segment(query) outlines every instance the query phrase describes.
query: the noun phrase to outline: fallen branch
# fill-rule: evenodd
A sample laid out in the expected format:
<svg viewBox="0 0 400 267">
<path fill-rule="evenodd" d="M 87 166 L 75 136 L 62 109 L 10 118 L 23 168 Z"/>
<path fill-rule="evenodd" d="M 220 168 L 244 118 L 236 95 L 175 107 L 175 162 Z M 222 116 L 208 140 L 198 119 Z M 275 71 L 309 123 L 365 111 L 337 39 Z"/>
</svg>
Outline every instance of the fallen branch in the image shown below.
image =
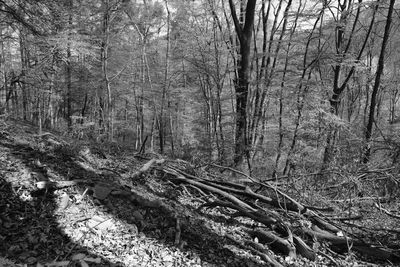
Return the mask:
<svg viewBox="0 0 400 267">
<path fill-rule="evenodd" d="M 76 179 L 78 180 L 66 181 L 40 181 L 36 182 L 36 187 L 39 189 L 56 189 L 54 190 L 62 189 L 68 187 L 74 186 L 80 184 L 93 184 L 93 181 L 82 179 Z"/>
<path fill-rule="evenodd" d="M 298 253 L 302 256 L 308 259 L 313 261 L 316 259 L 316 255 L 314 251 L 299 237 L 295 235 L 293 235 L 293 238 L 294 244 Z"/>
<path fill-rule="evenodd" d="M 312 237 L 321 240 L 327 241 L 335 245 L 343 246 L 354 245 L 363 246 L 367 245 L 363 242 L 349 237 L 338 236 L 334 235 L 315 226 L 313 226 L 312 229 L 304 227 L 302 227 L 302 231 Z"/>
<path fill-rule="evenodd" d="M 245 243 L 250 246 L 251 251 L 255 253 L 263 259 L 264 261 L 269 263 L 276 267 L 283 267 L 283 265 L 282 265 L 274 259 L 272 255 L 270 255 L 270 254 L 267 249 L 266 249 L 260 244 L 250 240 Z"/>
<path fill-rule="evenodd" d="M 249 231 L 249 233 L 252 237 L 253 238 L 257 237 L 260 243 L 262 243 L 268 245 L 272 250 L 281 252 L 285 255 L 287 255 L 292 258 L 296 258 L 296 249 L 294 245 L 287 240 L 276 235 L 274 233 L 265 231 L 260 229 L 255 229 L 257 230 L 253 230 Z"/>
<path fill-rule="evenodd" d="M 257 211 L 254 208 L 242 201 L 236 197 L 221 190 L 217 188 L 207 185 L 204 184 L 198 181 L 196 181 L 189 179 L 169 168 L 164 168 L 163 170 L 167 173 L 173 175 L 176 179 L 196 186 L 199 188 L 204 189 L 209 191 L 220 195 L 228 199 L 235 204 L 241 207 L 250 211 Z"/>
<path fill-rule="evenodd" d="M 333 207 L 317 207 L 313 206 L 303 205 L 305 208 L 316 211 L 330 212 L 334 212 L 335 211 Z"/>
<path fill-rule="evenodd" d="M 137 178 L 141 176 L 146 172 L 155 164 L 161 164 L 166 160 L 162 159 L 158 159 L 153 158 L 143 165 L 138 171 L 133 174 L 131 178 L 133 179 Z"/>
<path fill-rule="evenodd" d="M 352 215 L 354 216 L 340 217 L 329 217 L 330 220 L 347 221 L 354 220 L 359 220 L 363 219 L 363 216 L 361 215 Z"/>
<path fill-rule="evenodd" d="M 271 255 L 267 249 L 262 245 L 253 241 L 247 240 L 244 242 L 240 242 L 236 240 L 238 239 L 229 234 L 228 234 L 224 236 L 236 244 L 243 249 L 248 249 L 258 256 L 263 260 L 268 263 L 272 264 L 272 266 L 277 267 L 282 267 L 284 266 L 277 261 L 276 261 L 273 255 Z"/>
<path fill-rule="evenodd" d="M 254 192 L 248 187 L 228 182 L 218 182 L 206 180 L 184 172 L 185 171 L 178 170 L 174 168 L 170 168 L 175 172 L 180 174 L 185 177 L 207 184 L 219 189 L 242 195 L 247 196 L 278 208 L 285 210 L 289 210 L 302 213 L 306 211 L 305 207 L 284 193 L 272 186 L 268 184 L 255 181 L 254 179 L 247 175 L 245 176 L 252 179 L 254 183 L 258 184 L 273 190 L 277 195 L 282 197 L 283 199 L 273 198 L 262 195 Z M 234 188 L 227 187 L 220 184 L 230 185 Z"/>
<path fill-rule="evenodd" d="M 340 203 L 345 202 L 350 202 L 357 203 L 367 201 L 378 201 L 381 203 L 386 203 L 391 200 L 390 199 L 389 197 L 363 197 L 359 198 L 353 198 L 345 199 L 333 200 L 329 200 L 332 202 L 336 202 Z"/>
</svg>

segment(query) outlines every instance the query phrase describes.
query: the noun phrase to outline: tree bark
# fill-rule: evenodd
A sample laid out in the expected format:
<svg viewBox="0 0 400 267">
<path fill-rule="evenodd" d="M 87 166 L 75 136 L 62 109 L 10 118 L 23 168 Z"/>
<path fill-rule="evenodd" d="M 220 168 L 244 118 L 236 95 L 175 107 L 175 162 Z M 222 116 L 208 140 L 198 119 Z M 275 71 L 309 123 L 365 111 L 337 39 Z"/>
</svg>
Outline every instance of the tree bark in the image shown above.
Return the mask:
<svg viewBox="0 0 400 267">
<path fill-rule="evenodd" d="M 355 17 L 349 37 L 348 41 L 345 45 L 344 32 L 344 25 L 345 25 L 349 15 L 350 5 L 346 8 L 346 1 L 342 4 L 339 3 L 338 11 L 340 9 L 342 13 L 336 31 L 337 38 L 336 43 L 336 55 L 339 61 L 333 68 L 334 74 L 332 95 L 330 99 L 330 103 L 331 113 L 337 115 L 339 114 L 340 98 L 343 92 L 347 86 L 349 81 L 355 72 L 355 65 L 351 67 L 350 71 L 345 75 L 342 83 L 340 85 L 342 74 L 342 63 L 345 57 L 349 52 L 350 47 L 355 30 L 355 28 L 360 16 L 360 11 L 361 5 L 358 5 L 357 11 Z M 333 149 L 334 150 L 337 132 L 332 128 L 328 130 L 326 145 L 323 159 L 322 172 L 328 168 L 330 163 L 334 157 Z M 360 60 L 364 51 L 375 23 L 375 17 L 379 4 L 379 0 L 374 7 L 372 17 L 367 32 L 357 56 L 356 61 Z"/>
<path fill-rule="evenodd" d="M 253 30 L 254 19 L 256 0 L 248 0 L 245 13 L 244 23 L 240 23 L 236 13 L 236 11 L 233 0 L 229 0 L 230 8 L 235 27 L 235 29 L 239 42 L 239 55 L 237 59 L 238 73 L 238 78 L 234 82 L 236 97 L 236 123 L 234 164 L 238 167 L 243 163 L 244 156 L 249 157 L 249 146 L 247 130 L 247 105 L 249 88 L 250 68 L 250 60 L 251 42 Z"/>
<path fill-rule="evenodd" d="M 164 112 L 165 104 L 166 100 L 167 90 L 169 86 L 168 84 L 169 66 L 169 61 L 170 39 L 170 22 L 171 16 L 169 8 L 168 0 L 164 0 L 167 13 L 167 41 L 165 65 L 164 76 L 164 83 L 162 93 L 161 106 L 159 120 L 159 141 L 160 153 L 162 154 L 164 153 L 165 135 L 164 129 L 165 125 L 164 118 Z"/>
<path fill-rule="evenodd" d="M 73 1 L 69 0 L 68 4 L 67 4 L 69 9 L 68 20 L 68 32 L 67 51 L 66 70 L 67 94 L 66 98 L 67 108 L 67 115 L 66 113 L 67 119 L 68 129 L 70 132 L 72 125 L 72 107 L 71 100 L 72 94 L 71 96 L 72 84 L 72 77 L 71 50 L 71 39 L 72 15 Z"/>
<path fill-rule="evenodd" d="M 23 117 L 24 121 L 30 119 L 30 113 L 29 102 L 30 98 L 29 89 L 27 85 L 25 80 L 28 67 L 27 51 L 26 46 L 26 39 L 25 32 L 22 28 L 19 33 L 20 54 L 21 60 L 21 75 L 22 82 L 20 83 L 22 92 Z"/>
<path fill-rule="evenodd" d="M 108 73 L 108 56 L 110 28 L 110 10 L 109 12 L 110 4 L 110 0 L 103 0 L 103 6 L 104 10 L 103 17 L 103 39 L 101 47 L 101 58 L 103 77 L 103 84 L 105 88 L 107 97 L 106 104 L 107 102 L 107 107 L 105 108 L 106 116 L 106 125 L 108 136 L 109 141 L 113 141 L 113 115 L 112 96 L 111 92 L 110 81 Z"/>
<path fill-rule="evenodd" d="M 368 121 L 365 133 L 365 138 L 366 144 L 364 156 L 363 163 L 368 163 L 370 159 L 371 152 L 371 148 L 370 143 L 372 135 L 373 130 L 373 126 L 375 119 L 375 111 L 377 104 L 377 98 L 380 87 L 381 77 L 383 73 L 384 67 L 385 51 L 389 38 L 392 19 L 392 15 L 393 13 L 395 0 L 390 0 L 388 12 L 381 49 L 376 72 L 375 80 L 371 97 L 370 107 Z"/>
</svg>

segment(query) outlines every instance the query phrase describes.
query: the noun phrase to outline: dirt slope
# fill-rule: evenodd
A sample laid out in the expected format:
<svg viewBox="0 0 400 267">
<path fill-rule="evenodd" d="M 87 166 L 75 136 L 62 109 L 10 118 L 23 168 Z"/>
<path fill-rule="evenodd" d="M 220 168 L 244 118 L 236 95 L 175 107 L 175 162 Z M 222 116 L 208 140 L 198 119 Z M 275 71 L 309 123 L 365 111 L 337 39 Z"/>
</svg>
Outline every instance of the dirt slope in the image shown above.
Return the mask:
<svg viewBox="0 0 400 267">
<path fill-rule="evenodd" d="M 180 176 L 181 181 L 177 183 L 174 170 L 184 170 L 196 181 L 201 181 L 189 163 L 183 161 L 163 159 L 157 155 L 138 155 L 115 148 L 102 150 L 96 145 L 69 140 L 52 133 L 36 134 L 37 129 L 31 125 L 18 122 L 7 122 L 0 127 L 0 258 L 0 266 L 24 265 L 33 266 L 271 266 L 339 266 L 368 265 L 353 254 L 339 254 L 331 250 L 323 243 L 309 238 L 315 251 L 308 258 L 303 256 L 281 253 L 274 253 L 274 244 L 268 243 L 263 245 L 251 234 L 263 229 L 273 232 L 273 227 L 268 230 L 264 225 L 270 222 L 264 218 L 264 224 L 245 216 L 233 216 L 234 205 L 218 202 L 218 193 L 209 192 L 196 186 L 196 182 L 182 183 L 187 178 Z M 250 204 L 250 210 L 258 205 L 257 201 L 253 204 L 245 197 L 239 200 Z M 272 209 L 268 211 L 273 218 L 282 214 Z M 392 265 L 386 260 L 374 266 Z M 289 219 L 298 217 L 286 211 Z M 381 256 L 385 259 L 394 256 L 390 254 Z M 245 187 L 244 193 L 254 193 Z M 294 220 L 293 224 L 308 223 Z M 387 250 L 368 250 L 383 252 Z M 235 192 L 239 189 L 229 188 Z M 341 242 L 343 238 L 335 238 Z"/>
<path fill-rule="evenodd" d="M 98 149 L 82 144 L 68 142 L 51 133 L 36 135 L 36 128 L 29 124 L 9 122 L 0 129 L 0 256 L 18 264 L 27 264 L 31 266 L 73 266 L 87 263 L 91 266 L 262 266 L 262 261 L 247 251 L 241 249 L 230 240 L 224 237 L 222 224 L 226 223 L 227 219 L 220 215 L 202 215 L 174 200 L 180 197 L 180 193 L 171 186 L 162 185 L 154 173 L 145 174 L 131 179 L 147 160 L 129 155 L 107 156 Z M 177 220 L 176 213 L 190 221 L 190 229 L 180 229 L 182 237 L 175 246 Z M 161 201 L 177 212 L 172 213 L 157 207 L 151 207 L 151 201 Z M 127 193 L 131 187 L 144 195 L 139 202 Z M 232 225 L 227 227 L 236 228 Z"/>
</svg>

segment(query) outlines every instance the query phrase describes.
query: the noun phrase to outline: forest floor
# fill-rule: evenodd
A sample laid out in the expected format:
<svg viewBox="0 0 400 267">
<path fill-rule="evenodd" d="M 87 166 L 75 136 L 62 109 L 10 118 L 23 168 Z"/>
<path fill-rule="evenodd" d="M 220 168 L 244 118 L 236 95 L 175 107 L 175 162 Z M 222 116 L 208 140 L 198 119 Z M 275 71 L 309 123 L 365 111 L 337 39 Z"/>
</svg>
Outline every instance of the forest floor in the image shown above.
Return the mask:
<svg viewBox="0 0 400 267">
<path fill-rule="evenodd" d="M 260 225 L 245 216 L 232 218 L 226 211 L 228 207 L 212 207 L 204 210 L 203 206 L 213 196 L 193 185 L 182 185 L 172 182 L 167 173 L 157 168 L 150 168 L 149 160 L 160 164 L 164 161 L 199 176 L 189 163 L 180 160 L 164 159 L 157 155 L 140 155 L 114 148 L 102 149 L 93 144 L 73 141 L 48 132 L 38 135 L 35 127 L 26 123 L 8 121 L 0 125 L 0 266 L 267 266 L 271 265 L 294 266 L 395 266 L 391 260 L 400 247 L 397 241 L 400 235 L 397 218 L 388 217 L 383 220 L 392 231 L 387 234 L 386 240 L 392 240 L 391 256 L 384 257 L 379 261 L 367 262 L 366 258 L 359 258 L 356 253 L 338 253 L 331 250 L 321 242 L 314 242 L 313 248 L 319 251 L 312 260 L 301 256 L 295 257 L 272 252 L 266 248 L 265 255 L 247 245 L 248 231 Z M 381 213 L 374 213 L 376 217 L 387 216 Z M 249 241 L 257 244 L 257 237 Z M 274 259 L 270 263 L 266 255 Z"/>
</svg>

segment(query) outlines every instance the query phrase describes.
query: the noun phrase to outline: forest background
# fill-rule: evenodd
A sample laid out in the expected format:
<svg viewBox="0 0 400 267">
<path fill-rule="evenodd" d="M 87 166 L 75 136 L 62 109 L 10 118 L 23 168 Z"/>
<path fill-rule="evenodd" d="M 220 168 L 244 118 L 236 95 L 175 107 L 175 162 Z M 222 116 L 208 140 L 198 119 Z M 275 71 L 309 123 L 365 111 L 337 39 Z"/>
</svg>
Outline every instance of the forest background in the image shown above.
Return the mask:
<svg viewBox="0 0 400 267">
<path fill-rule="evenodd" d="M 0 0 L 0 77 L 0 109 L 2 117 L 28 120 L 47 130 L 51 129 L 82 139 L 134 149 L 143 152 L 151 151 L 196 162 L 209 162 L 237 167 L 261 179 L 288 177 L 304 174 L 318 174 L 317 179 L 335 178 L 336 171 L 353 171 L 366 166 L 384 168 L 397 164 L 400 154 L 400 141 L 398 131 L 400 90 L 398 86 L 400 45 L 398 5 L 393 1 L 371 1 L 259 0 L 235 1 L 207 0 L 185 1 L 117 0 L 87 1 Z"/>
</svg>

